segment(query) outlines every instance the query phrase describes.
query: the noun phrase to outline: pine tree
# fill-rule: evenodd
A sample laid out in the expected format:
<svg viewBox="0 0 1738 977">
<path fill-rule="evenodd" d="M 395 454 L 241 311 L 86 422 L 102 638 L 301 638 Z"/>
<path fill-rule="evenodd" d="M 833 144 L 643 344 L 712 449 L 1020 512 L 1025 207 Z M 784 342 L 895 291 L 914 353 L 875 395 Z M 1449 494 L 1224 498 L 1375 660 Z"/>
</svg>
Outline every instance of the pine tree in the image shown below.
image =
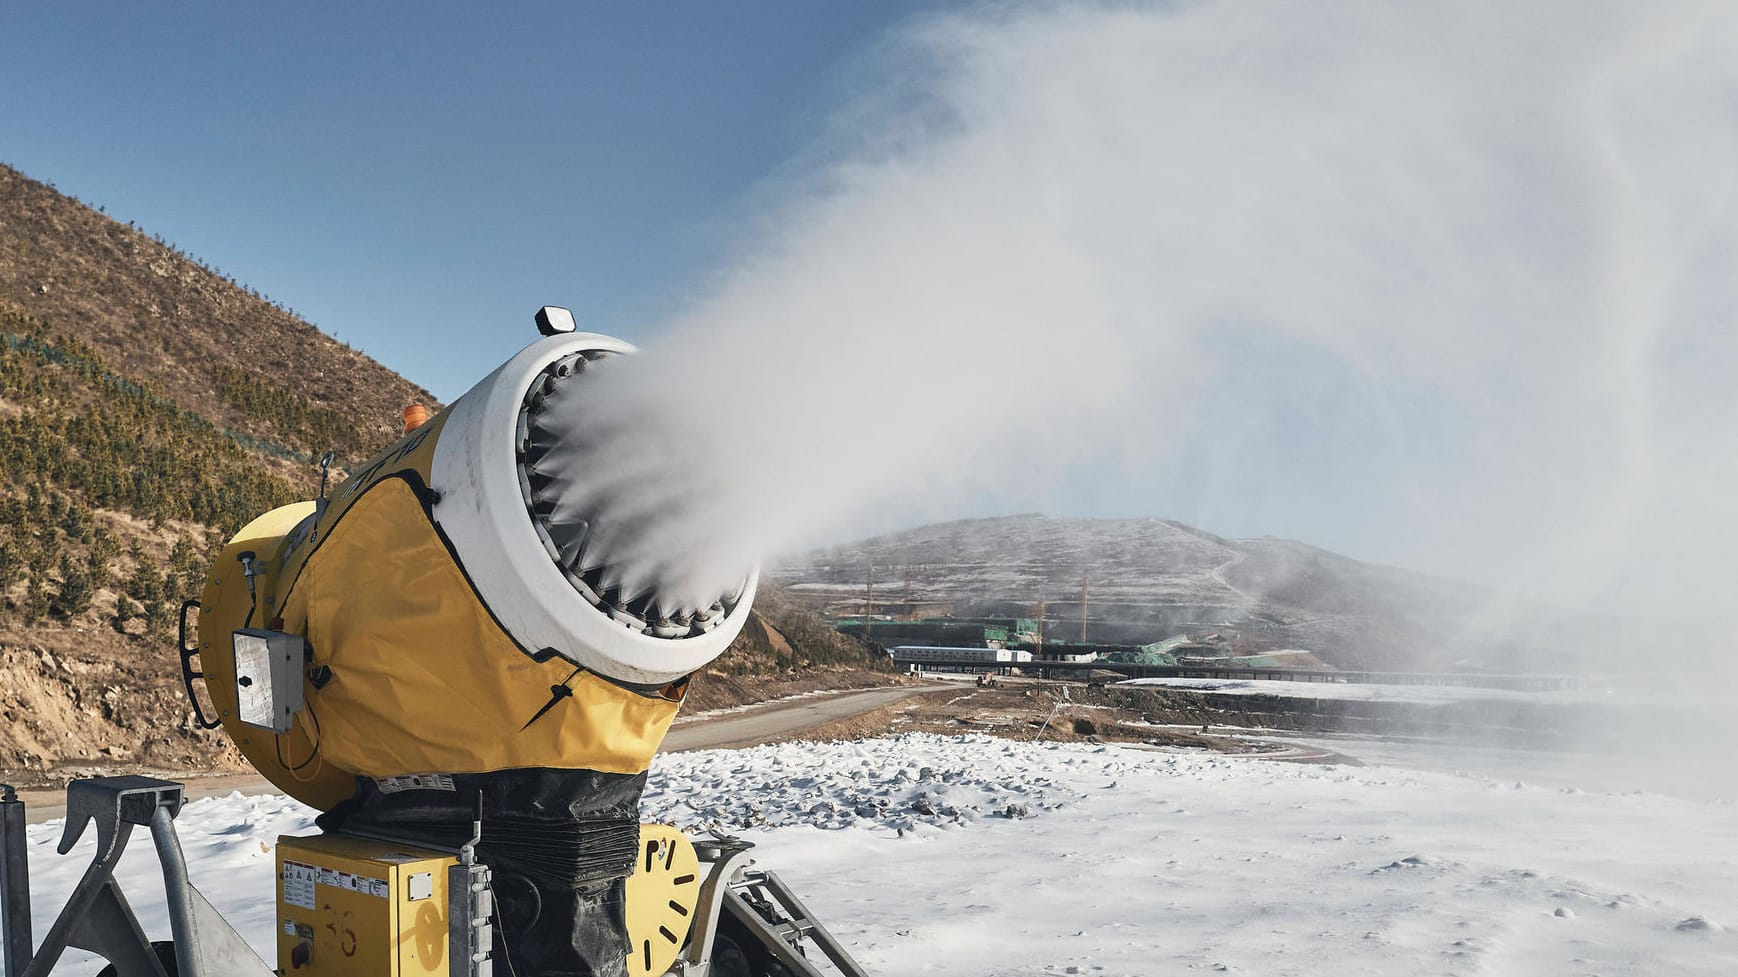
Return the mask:
<svg viewBox="0 0 1738 977">
<path fill-rule="evenodd" d="M 24 623 L 33 624 L 48 612 L 52 598 L 42 583 L 42 574 L 37 572 L 31 574 L 26 591 L 25 600 L 22 608 Z"/>
<path fill-rule="evenodd" d="M 129 595 L 142 603 L 162 597 L 163 581 L 156 568 L 139 545 L 135 542 L 129 549 L 129 556 L 135 566 L 125 589 Z"/>
<path fill-rule="evenodd" d="M 133 618 L 143 613 L 143 609 L 135 602 L 125 594 L 119 594 L 117 598 L 115 608 L 110 620 L 111 626 L 119 633 L 127 634 L 127 626 Z"/>
<path fill-rule="evenodd" d="M 175 610 L 170 603 L 159 596 L 155 599 L 145 602 L 143 606 L 147 637 L 162 639 L 169 635 L 174 622 Z"/>
<path fill-rule="evenodd" d="M 177 541 L 172 551 L 170 561 L 173 576 L 178 578 L 180 592 L 189 594 L 197 592 L 203 584 L 204 575 L 200 567 L 202 561 L 193 543 L 184 537 Z M 173 590 L 176 586 L 173 581 L 167 585 Z"/>
<path fill-rule="evenodd" d="M 119 545 L 112 533 L 105 527 L 97 526 L 94 530 L 86 555 L 86 568 L 94 587 L 100 589 L 108 586 L 110 567 L 119 550 Z"/>
<path fill-rule="evenodd" d="M 58 565 L 63 555 L 64 545 L 62 537 L 57 529 L 48 529 L 44 533 L 42 538 L 37 541 L 36 551 L 31 563 L 33 567 L 45 569 L 50 566 Z"/>
<path fill-rule="evenodd" d="M 61 578 L 59 589 L 51 604 L 54 613 L 69 620 L 87 611 L 91 605 L 94 592 L 87 569 L 68 554 L 63 553 L 59 562 L 59 571 Z"/>
<path fill-rule="evenodd" d="M 20 558 L 19 549 L 13 541 L 19 538 L 19 531 L 13 528 L 11 539 L 0 542 L 0 609 L 4 609 L 4 596 L 19 577 L 25 565 Z"/>
<path fill-rule="evenodd" d="M 75 541 L 84 542 L 90 540 L 93 529 L 92 514 L 88 507 L 75 500 L 70 500 L 67 505 L 61 525 L 68 537 Z"/>
</svg>

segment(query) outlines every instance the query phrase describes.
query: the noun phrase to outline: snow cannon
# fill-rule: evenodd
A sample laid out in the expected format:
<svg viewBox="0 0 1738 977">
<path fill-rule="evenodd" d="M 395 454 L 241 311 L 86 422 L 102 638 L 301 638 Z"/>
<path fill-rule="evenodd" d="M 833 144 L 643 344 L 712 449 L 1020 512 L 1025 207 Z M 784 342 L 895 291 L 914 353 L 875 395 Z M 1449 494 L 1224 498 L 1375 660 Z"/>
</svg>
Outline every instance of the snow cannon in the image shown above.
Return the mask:
<svg viewBox="0 0 1738 977">
<path fill-rule="evenodd" d="M 752 867 L 746 842 L 724 837 L 693 841 L 675 827 L 638 822 L 647 770 L 681 704 L 690 676 L 724 651 L 743 626 L 757 586 L 753 566 L 712 593 L 634 556 L 636 526 L 614 505 L 641 474 L 610 470 L 585 390 L 629 344 L 577 331 L 568 311 L 547 306 L 535 316 L 542 336 L 437 415 L 407 409 L 403 437 L 326 493 L 331 454 L 323 460 L 319 498 L 266 512 L 235 535 L 216 558 L 201 597 L 182 607 L 181 670 L 199 724 L 222 728 L 269 781 L 320 811 L 318 834 L 277 839 L 276 968 L 267 966 L 191 882 L 174 833 L 182 785 L 146 777 L 94 778 L 69 785 L 64 854 L 94 822 L 100 851 L 40 948 L 32 948 L 21 800 L 0 797 L 0 913 L 7 973 L 45 977 L 68 945 L 106 956 L 118 977 L 493 977 L 656 977 L 820 977 L 806 953 L 816 948 L 846 977 L 864 972 L 772 872 Z M 171 941 L 148 941 L 112 873 L 133 826 L 148 826 L 163 863 Z"/>
<path fill-rule="evenodd" d="M 571 457 L 587 444 L 576 390 L 632 346 L 606 336 L 552 330 L 475 385 L 453 405 L 409 429 L 403 438 L 354 472 L 327 497 L 270 511 L 239 531 L 216 559 L 200 600 L 198 651 L 215 718 L 262 774 L 291 795 L 326 812 L 353 800 L 358 778 L 380 784 L 425 774 L 472 777 L 487 795 L 516 796 L 542 771 L 586 771 L 597 794 L 638 782 L 676 713 L 690 675 L 722 653 L 744 625 L 757 583 L 753 572 L 703 601 L 674 599 L 653 572 L 616 562 L 587 542 L 620 530 L 598 522 L 609 511 L 604 491 L 632 491 Z"/>
<path fill-rule="evenodd" d="M 607 503 L 584 478 L 554 479 L 541 466 L 583 442 L 574 391 L 633 347 L 615 338 L 572 331 L 557 309 L 537 315 L 544 335 L 426 421 L 407 409 L 405 435 L 322 498 L 269 511 L 241 530 L 217 557 L 200 601 L 198 654 L 215 718 L 260 772 L 284 791 L 320 810 L 328 834 L 383 836 L 436 849 L 461 847 L 480 821 L 476 855 L 490 870 L 516 974 L 614 972 L 629 958 L 623 891 L 640 847 L 639 799 L 650 762 L 675 716 L 690 675 L 722 653 L 744 624 L 756 585 L 753 572 L 699 607 L 667 602 L 655 577 L 593 558 L 587 540 L 603 531 L 593 513 Z M 295 847 L 281 854 L 293 864 L 327 865 L 336 853 Z M 694 864 L 678 835 L 666 839 L 670 864 Z M 647 972 L 668 954 L 641 954 Z"/>
</svg>

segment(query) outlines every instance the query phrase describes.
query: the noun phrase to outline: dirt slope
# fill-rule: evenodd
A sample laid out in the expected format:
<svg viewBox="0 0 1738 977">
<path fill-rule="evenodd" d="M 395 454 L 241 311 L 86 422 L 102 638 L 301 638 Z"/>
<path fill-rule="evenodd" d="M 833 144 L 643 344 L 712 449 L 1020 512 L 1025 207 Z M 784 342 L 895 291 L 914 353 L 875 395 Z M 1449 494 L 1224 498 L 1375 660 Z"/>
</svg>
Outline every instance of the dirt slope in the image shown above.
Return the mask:
<svg viewBox="0 0 1738 977">
<path fill-rule="evenodd" d="M 116 371 L 156 387 L 181 405 L 225 427 L 290 438 L 294 432 L 257 430 L 261 425 L 222 391 L 244 376 L 272 392 L 327 410 L 357 431 L 357 444 L 382 444 L 394 431 L 402 406 L 414 401 L 435 405 L 431 394 L 252 290 L 141 230 L 114 220 L 9 167 L 0 164 L 0 297 L 26 312 L 90 343 Z"/>
</svg>

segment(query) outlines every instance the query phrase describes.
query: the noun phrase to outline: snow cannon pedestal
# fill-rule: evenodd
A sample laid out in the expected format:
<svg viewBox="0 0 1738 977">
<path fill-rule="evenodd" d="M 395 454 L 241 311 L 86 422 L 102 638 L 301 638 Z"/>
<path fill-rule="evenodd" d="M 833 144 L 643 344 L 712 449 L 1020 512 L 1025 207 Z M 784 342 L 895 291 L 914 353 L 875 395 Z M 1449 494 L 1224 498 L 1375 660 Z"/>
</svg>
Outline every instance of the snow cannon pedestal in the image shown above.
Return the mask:
<svg viewBox="0 0 1738 977">
<path fill-rule="evenodd" d="M 68 855 L 94 822 L 97 853 L 41 944 L 33 948 L 24 804 L 10 786 L 0 785 L 0 914 L 6 972 L 21 977 L 48 977 L 68 947 L 91 951 L 110 962 L 99 977 L 494 977 L 492 921 L 500 918 L 490 868 L 475 855 L 484 830 L 479 814 L 470 837 L 455 847 L 411 845 L 403 836 L 330 832 L 315 837 L 278 839 L 276 892 L 279 968 L 269 967 L 190 880 L 174 822 L 183 805 L 183 784 L 138 775 L 73 781 L 67 790 L 67 818 L 58 851 Z M 868 976 L 775 873 L 753 867 L 750 843 L 723 837 L 693 842 L 672 826 L 641 824 L 632 871 L 622 891 L 630 942 L 624 962 L 629 977 L 823 977 L 806 950 L 816 949 L 845 977 Z M 161 863 L 172 940 L 150 940 L 113 875 L 135 826 L 148 826 Z"/>
</svg>

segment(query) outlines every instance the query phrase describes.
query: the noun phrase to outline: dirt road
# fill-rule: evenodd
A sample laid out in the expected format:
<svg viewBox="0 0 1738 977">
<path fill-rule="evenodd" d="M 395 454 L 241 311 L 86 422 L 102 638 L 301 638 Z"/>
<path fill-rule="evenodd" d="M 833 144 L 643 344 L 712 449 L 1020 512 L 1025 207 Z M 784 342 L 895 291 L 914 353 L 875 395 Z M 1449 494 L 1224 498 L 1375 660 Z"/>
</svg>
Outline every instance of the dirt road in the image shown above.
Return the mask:
<svg viewBox="0 0 1738 977">
<path fill-rule="evenodd" d="M 910 696 L 951 689 L 950 685 L 897 686 L 787 700 L 711 716 L 697 716 L 674 727 L 664 741 L 662 752 L 748 746 L 865 713 Z M 188 801 L 238 791 L 245 795 L 277 793 L 279 789 L 256 774 L 242 773 L 184 778 L 184 795 Z M 26 802 L 28 823 L 38 823 L 65 815 L 65 791 L 19 791 L 19 797 Z"/>
<path fill-rule="evenodd" d="M 957 690 L 957 686 L 946 684 L 886 687 L 830 696 L 800 699 L 776 703 L 742 712 L 694 719 L 673 728 L 665 739 L 661 752 L 680 752 L 703 749 L 749 746 L 869 712 L 914 695 Z"/>
</svg>

